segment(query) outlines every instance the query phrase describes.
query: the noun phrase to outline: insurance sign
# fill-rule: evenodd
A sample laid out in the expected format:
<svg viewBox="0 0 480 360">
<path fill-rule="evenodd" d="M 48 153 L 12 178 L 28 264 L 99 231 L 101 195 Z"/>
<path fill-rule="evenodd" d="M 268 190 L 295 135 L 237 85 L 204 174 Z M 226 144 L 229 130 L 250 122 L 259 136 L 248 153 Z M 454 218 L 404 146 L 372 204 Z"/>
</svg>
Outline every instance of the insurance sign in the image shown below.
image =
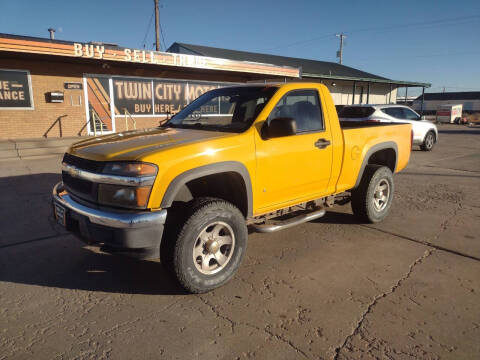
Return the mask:
<svg viewBox="0 0 480 360">
<path fill-rule="evenodd" d="M 18 109 L 33 109 L 33 105 L 31 85 L 29 72 L 25 70 L 8 70 L 0 69 L 0 109 L 7 109 L 11 110 Z"/>
</svg>

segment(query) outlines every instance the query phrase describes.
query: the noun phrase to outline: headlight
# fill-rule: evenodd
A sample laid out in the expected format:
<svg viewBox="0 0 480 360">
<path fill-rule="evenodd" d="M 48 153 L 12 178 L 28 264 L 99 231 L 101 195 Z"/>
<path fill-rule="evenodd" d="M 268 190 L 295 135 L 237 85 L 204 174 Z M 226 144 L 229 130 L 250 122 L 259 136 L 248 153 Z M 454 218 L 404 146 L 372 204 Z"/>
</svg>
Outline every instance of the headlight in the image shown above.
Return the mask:
<svg viewBox="0 0 480 360">
<path fill-rule="evenodd" d="M 136 187 L 128 186 L 104 184 L 99 184 L 98 189 L 98 202 L 104 205 L 133 208 L 136 209 L 142 209 L 146 208 L 151 190 L 151 186 Z"/>
<path fill-rule="evenodd" d="M 125 162 L 107 163 L 101 173 L 105 174 L 117 176 L 116 182 L 119 180 L 118 177 L 124 177 L 126 185 L 100 183 L 98 186 L 98 203 L 105 205 L 138 209 L 145 209 L 147 206 L 153 183 L 158 170 L 156 165 L 148 163 L 136 162 L 132 163 Z M 128 178 L 134 178 L 140 180 L 137 187 L 132 185 Z"/>
<path fill-rule="evenodd" d="M 156 165 L 148 163 L 143 163 L 139 162 L 137 163 L 119 162 L 117 163 L 107 163 L 104 168 L 102 172 L 106 174 L 125 176 L 155 176 L 158 170 Z"/>
</svg>

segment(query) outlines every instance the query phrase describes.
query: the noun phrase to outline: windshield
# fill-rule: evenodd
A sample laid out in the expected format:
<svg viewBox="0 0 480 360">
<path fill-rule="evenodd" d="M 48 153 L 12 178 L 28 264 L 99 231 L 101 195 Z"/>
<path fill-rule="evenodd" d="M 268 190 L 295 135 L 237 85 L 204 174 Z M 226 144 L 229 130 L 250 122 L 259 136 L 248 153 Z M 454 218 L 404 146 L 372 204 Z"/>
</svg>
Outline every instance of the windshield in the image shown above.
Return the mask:
<svg viewBox="0 0 480 360">
<path fill-rule="evenodd" d="M 169 120 L 164 126 L 179 128 L 192 128 L 206 130 L 234 132 L 242 132 L 248 129 L 253 122 L 276 91 L 276 87 L 250 87 L 231 87 L 212 90 L 202 95 Z"/>
</svg>

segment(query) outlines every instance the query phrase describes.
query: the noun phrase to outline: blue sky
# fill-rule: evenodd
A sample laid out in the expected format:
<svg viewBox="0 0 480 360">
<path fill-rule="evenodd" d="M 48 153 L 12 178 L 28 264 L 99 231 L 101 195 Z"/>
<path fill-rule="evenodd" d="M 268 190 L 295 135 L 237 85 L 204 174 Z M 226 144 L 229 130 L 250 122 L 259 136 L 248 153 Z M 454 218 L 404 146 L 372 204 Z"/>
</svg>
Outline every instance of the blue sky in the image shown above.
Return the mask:
<svg viewBox="0 0 480 360">
<path fill-rule="evenodd" d="M 161 0 L 160 18 L 167 47 L 175 41 L 226 48 L 330 61 L 336 61 L 335 55 L 340 42 L 334 33 L 344 32 L 347 36 L 343 64 L 393 79 L 429 82 L 433 85 L 428 91 L 459 91 L 480 90 L 480 0 L 451 1 L 447 0 L 360 1 L 352 0 L 317 1 L 271 1 L 251 0 L 235 1 L 205 0 L 199 1 Z M 49 26 L 57 29 L 56 38 L 65 40 L 113 42 L 126 47 L 143 48 L 146 33 L 146 48 L 151 48 L 154 40 L 154 20 L 147 32 L 153 9 L 153 0 L 62 0 L 0 0 L 0 32 L 33 36 L 47 37 Z"/>
</svg>

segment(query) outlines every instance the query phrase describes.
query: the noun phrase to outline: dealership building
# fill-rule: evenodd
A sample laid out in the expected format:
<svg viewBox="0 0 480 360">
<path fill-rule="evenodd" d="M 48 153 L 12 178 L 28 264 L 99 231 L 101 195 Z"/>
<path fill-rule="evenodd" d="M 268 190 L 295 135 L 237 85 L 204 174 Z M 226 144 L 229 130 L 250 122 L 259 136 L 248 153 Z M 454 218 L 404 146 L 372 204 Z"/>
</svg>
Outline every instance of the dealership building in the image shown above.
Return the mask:
<svg viewBox="0 0 480 360">
<path fill-rule="evenodd" d="M 297 81 L 323 82 L 331 91 L 336 105 L 371 103 L 395 103 L 398 87 L 430 87 L 427 83 L 392 80 L 335 63 L 245 52 L 179 43 L 175 43 L 165 52 L 126 48 L 111 44 L 91 42 L 83 43 L 12 35 L 0 33 L 0 139 L 15 139 L 96 135 L 155 126 L 205 92 L 218 87 L 241 83 L 258 82 L 263 83 Z"/>
</svg>

